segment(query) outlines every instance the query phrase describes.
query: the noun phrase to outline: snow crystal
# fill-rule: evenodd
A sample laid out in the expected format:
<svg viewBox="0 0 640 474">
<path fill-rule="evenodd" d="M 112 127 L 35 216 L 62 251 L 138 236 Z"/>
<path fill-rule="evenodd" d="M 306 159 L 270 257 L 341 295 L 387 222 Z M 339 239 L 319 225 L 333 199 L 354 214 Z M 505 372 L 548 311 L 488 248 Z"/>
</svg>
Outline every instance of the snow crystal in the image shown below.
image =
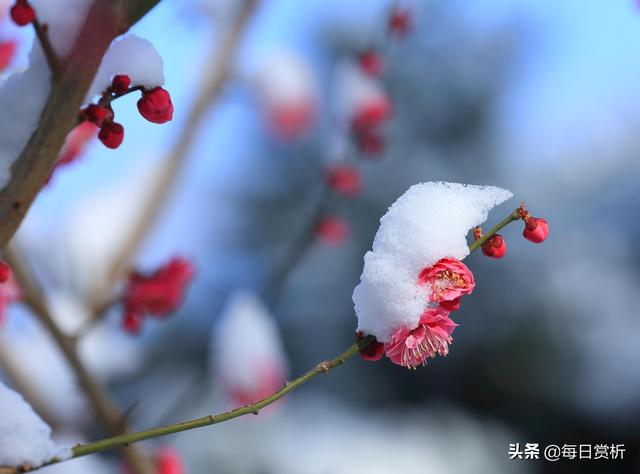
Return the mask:
<svg viewBox="0 0 640 474">
<path fill-rule="evenodd" d="M 58 54 L 63 57 L 69 54 L 78 36 L 86 18 L 92 0 L 31 0 L 30 2 L 36 12 L 38 20 L 43 24 L 47 25 L 49 38 L 52 45 Z"/>
<path fill-rule="evenodd" d="M 10 179 L 11 173 L 10 168 L 27 144 L 33 132 L 37 126 L 50 89 L 50 75 L 47 63 L 39 44 L 35 42 L 29 56 L 29 65 L 28 69 L 10 76 L 4 81 L 0 83 L 0 189 L 4 188 Z"/>
<path fill-rule="evenodd" d="M 109 86 L 114 75 L 119 74 L 125 74 L 129 76 L 133 86 L 140 85 L 150 89 L 164 84 L 163 60 L 155 48 L 149 41 L 132 34 L 119 38 L 110 46 L 102 61 L 92 85 L 84 102 L 89 102 Z"/>
<path fill-rule="evenodd" d="M 228 300 L 212 336 L 211 367 L 224 388 L 236 391 L 256 392 L 262 389 L 259 385 L 264 378 L 262 370 L 277 371 L 284 377 L 287 365 L 286 358 L 278 328 L 264 304 L 253 294 L 245 291 L 233 294 Z"/>
<path fill-rule="evenodd" d="M 19 394 L 11 390 L 0 382 L 0 466 L 17 466 L 25 463 L 34 466 L 39 466 L 53 458 L 68 459 L 71 455 L 71 449 L 58 447 L 51 440 L 51 429 L 32 409 Z"/>
<path fill-rule="evenodd" d="M 427 285 L 417 285 L 418 275 L 423 268 L 431 266 L 441 259 L 447 257 L 463 260 L 469 253 L 466 237 L 470 229 L 486 220 L 489 210 L 512 196 L 510 191 L 496 187 L 466 185 L 454 183 L 430 182 L 413 186 L 398 199 L 381 219 L 381 223 L 370 251 L 364 256 L 364 266 L 360 284 L 354 289 L 353 298 L 358 319 L 358 330 L 373 335 L 382 342 L 387 342 L 394 330 L 400 327 L 416 328 L 420 316 L 426 308 L 430 290 Z"/>
</svg>

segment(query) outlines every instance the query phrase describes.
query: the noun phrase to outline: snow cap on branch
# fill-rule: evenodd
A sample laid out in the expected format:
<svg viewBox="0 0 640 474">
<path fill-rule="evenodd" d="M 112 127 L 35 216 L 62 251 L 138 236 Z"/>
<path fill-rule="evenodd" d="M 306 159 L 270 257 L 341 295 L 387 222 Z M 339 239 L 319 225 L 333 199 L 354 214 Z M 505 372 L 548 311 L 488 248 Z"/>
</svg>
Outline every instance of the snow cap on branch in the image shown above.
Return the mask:
<svg viewBox="0 0 640 474">
<path fill-rule="evenodd" d="M 364 267 L 359 285 L 354 289 L 353 298 L 358 319 L 358 331 L 375 336 L 380 342 L 387 343 L 395 331 L 402 328 L 413 329 L 417 327 L 429 304 L 431 293 L 431 284 L 420 284 L 419 276 L 422 271 L 444 258 L 463 260 L 469 253 L 466 237 L 469 230 L 485 221 L 490 209 L 511 197 L 512 192 L 497 187 L 466 185 L 454 183 L 430 182 L 413 186 L 394 203 L 383 217 L 371 250 L 364 256 Z"/>
<path fill-rule="evenodd" d="M 309 64 L 304 57 L 289 50 L 282 50 L 269 55 L 257 71 L 254 78 L 254 86 L 271 129 L 279 136 L 286 138 L 293 138 L 298 136 L 308 129 L 316 114 L 317 100 L 317 85 L 316 80 Z"/>
<path fill-rule="evenodd" d="M 150 89 L 163 85 L 165 81 L 163 60 L 152 44 L 147 40 L 132 34 L 128 34 L 113 42 L 104 57 L 91 87 L 84 102 L 91 102 L 92 99 L 110 86 L 114 75 L 125 74 L 130 78 L 132 86 L 141 86 Z"/>
<path fill-rule="evenodd" d="M 0 382 L 0 466 L 18 466 L 24 464 L 32 466 L 39 466 L 53 458 L 68 459 L 71 455 L 71 449 L 56 446 L 51 439 L 51 428 L 36 414 L 28 403 L 17 393 L 8 388 Z"/>
<path fill-rule="evenodd" d="M 213 332 L 211 352 L 211 365 L 218 381 L 231 401 L 238 405 L 252 403 L 266 397 L 283 386 L 288 366 L 279 330 L 264 304 L 256 295 L 244 291 L 233 294 L 228 300 L 218 323 Z"/>
<path fill-rule="evenodd" d="M 38 21 L 42 24 L 47 24 L 47 33 L 51 43 L 58 55 L 63 56 L 67 56 L 70 52 L 84 24 L 89 8 L 92 4 L 92 0 L 30 0 L 30 3 L 35 10 Z"/>
</svg>

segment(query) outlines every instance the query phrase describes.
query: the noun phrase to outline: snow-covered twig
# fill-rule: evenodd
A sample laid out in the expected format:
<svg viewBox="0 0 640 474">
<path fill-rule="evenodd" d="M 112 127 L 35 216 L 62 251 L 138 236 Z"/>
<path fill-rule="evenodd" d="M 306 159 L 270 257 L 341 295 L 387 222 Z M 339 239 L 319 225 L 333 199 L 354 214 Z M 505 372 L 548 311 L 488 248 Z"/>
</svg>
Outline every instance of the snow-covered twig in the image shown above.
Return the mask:
<svg viewBox="0 0 640 474">
<path fill-rule="evenodd" d="M 119 253 L 114 259 L 108 277 L 93 292 L 93 300 L 94 314 L 100 315 L 110 302 L 112 297 L 111 292 L 115 284 L 127 270 L 127 266 L 151 229 L 170 193 L 171 188 L 184 164 L 207 112 L 220 96 L 224 88 L 238 46 L 243 38 L 246 27 L 259 2 L 258 0 L 244 0 L 242 11 L 237 17 L 233 26 L 228 30 L 221 46 L 213 49 L 211 60 L 205 60 L 205 64 L 210 64 L 203 73 L 203 80 L 185 124 L 184 128 L 162 166 L 161 174 L 156 180 L 144 213 L 138 221 L 134 223 L 129 231 L 129 235 Z"/>
</svg>

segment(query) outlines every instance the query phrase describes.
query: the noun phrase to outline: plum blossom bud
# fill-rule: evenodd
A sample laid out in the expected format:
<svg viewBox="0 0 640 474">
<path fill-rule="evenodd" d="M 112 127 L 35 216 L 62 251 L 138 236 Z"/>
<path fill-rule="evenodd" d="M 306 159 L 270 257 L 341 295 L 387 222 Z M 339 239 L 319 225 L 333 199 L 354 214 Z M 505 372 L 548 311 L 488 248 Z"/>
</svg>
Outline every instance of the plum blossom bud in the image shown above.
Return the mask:
<svg viewBox="0 0 640 474">
<path fill-rule="evenodd" d="M 35 21 L 36 17 L 34 10 L 27 0 L 17 0 L 13 7 L 12 7 L 10 11 L 10 15 L 14 23 L 19 26 L 25 26 Z"/>
<path fill-rule="evenodd" d="M 117 94 L 122 94 L 126 93 L 129 89 L 131 85 L 131 80 L 128 75 L 119 74 L 114 76 L 112 80 L 111 86 L 111 90 Z"/>
<path fill-rule="evenodd" d="M 100 105 L 94 104 L 90 104 L 81 112 L 84 119 L 88 121 L 93 123 L 99 127 L 101 127 L 103 123 L 106 119 L 113 119 L 113 112 L 110 110 Z"/>
<path fill-rule="evenodd" d="M 2 72 L 11 62 L 15 56 L 17 49 L 17 43 L 11 39 L 7 41 L 0 41 L 0 72 Z"/>
<path fill-rule="evenodd" d="M 105 121 L 102 126 L 98 135 L 99 140 L 108 148 L 115 149 L 119 147 L 123 141 L 124 137 L 124 129 L 122 125 L 118 123 L 110 121 Z"/>
<path fill-rule="evenodd" d="M 380 128 L 392 115 L 392 102 L 378 81 L 363 72 L 361 68 L 349 63 L 342 63 L 337 70 L 337 76 L 336 110 L 337 114 L 358 141 L 362 137 L 369 137 L 372 133 L 376 133 L 376 139 Z"/>
<path fill-rule="evenodd" d="M 239 406 L 253 403 L 272 394 L 284 385 L 288 368 L 288 364 L 279 330 L 272 316 L 259 298 L 252 293 L 243 291 L 232 294 L 226 303 L 212 334 L 210 353 L 211 368 L 215 378 L 216 386 L 222 388 L 225 395 L 234 406 Z"/>
<path fill-rule="evenodd" d="M 133 312 L 128 311 L 123 315 L 122 322 L 122 326 L 125 331 L 131 334 L 138 334 L 142 328 L 143 318 L 141 314 Z"/>
<path fill-rule="evenodd" d="M 392 110 L 391 102 L 385 95 L 381 94 L 376 96 L 372 96 L 367 100 L 361 102 L 355 110 L 352 119 L 352 131 L 357 134 L 380 126 L 391 116 Z"/>
<path fill-rule="evenodd" d="M 172 120 L 173 116 L 174 110 L 170 95 L 166 90 L 160 87 L 157 87 L 148 91 L 144 91 L 141 98 L 137 101 L 137 106 L 140 113 L 144 118 L 153 123 L 162 124 Z"/>
<path fill-rule="evenodd" d="M 290 140 L 300 137 L 312 124 L 316 115 L 317 87 L 316 80 L 310 66 L 305 58 L 288 51 L 280 51 L 271 55 L 257 71 L 253 80 L 258 99 L 271 131 L 279 138 Z"/>
<path fill-rule="evenodd" d="M 411 29 L 412 25 L 412 12 L 406 8 L 403 8 L 399 6 L 395 6 L 392 10 L 389 17 L 388 26 L 390 34 L 399 38 L 405 37 Z"/>
<path fill-rule="evenodd" d="M 495 234 L 482 244 L 481 249 L 483 254 L 489 257 L 498 259 L 503 257 L 506 253 L 506 243 L 503 237 L 499 234 Z"/>
<path fill-rule="evenodd" d="M 384 152 L 386 145 L 385 138 L 379 129 L 365 129 L 356 134 L 356 142 L 361 153 L 367 157 L 373 158 Z"/>
<path fill-rule="evenodd" d="M 365 360 L 372 361 L 379 361 L 384 354 L 384 344 L 381 343 L 374 338 L 372 342 L 363 348 L 359 352 L 360 356 Z M 364 335 L 359 331 L 356 335 L 358 340 L 364 339 Z"/>
<path fill-rule="evenodd" d="M 342 244 L 349 235 L 350 231 L 349 225 L 343 218 L 336 216 L 326 216 L 319 221 L 315 229 L 317 238 L 325 245 L 330 246 L 336 246 Z"/>
<path fill-rule="evenodd" d="M 523 236 L 528 240 L 534 243 L 540 243 L 544 241 L 548 236 L 549 232 L 548 223 L 545 219 L 541 218 L 531 217 L 527 217 L 525 220 L 525 227 L 523 232 Z"/>
<path fill-rule="evenodd" d="M 375 77 L 379 76 L 382 72 L 384 63 L 381 55 L 376 51 L 371 50 L 360 54 L 358 58 L 358 62 L 361 69 L 367 75 Z"/>
<path fill-rule="evenodd" d="M 359 194 L 361 190 L 362 184 L 361 176 L 358 170 L 352 167 L 344 165 L 330 167 L 328 174 L 328 184 L 331 189 L 345 197 L 353 197 Z"/>
</svg>

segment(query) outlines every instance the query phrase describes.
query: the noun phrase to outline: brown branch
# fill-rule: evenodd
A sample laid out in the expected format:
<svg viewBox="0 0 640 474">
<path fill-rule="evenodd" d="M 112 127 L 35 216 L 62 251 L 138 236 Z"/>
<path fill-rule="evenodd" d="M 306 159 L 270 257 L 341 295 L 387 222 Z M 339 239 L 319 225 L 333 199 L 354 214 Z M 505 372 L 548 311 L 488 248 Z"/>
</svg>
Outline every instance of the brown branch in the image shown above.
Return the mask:
<svg viewBox="0 0 640 474">
<path fill-rule="evenodd" d="M 124 32 L 159 0 L 95 0 L 89 11 L 86 22 L 70 55 L 61 65 L 59 74 L 53 76 L 51 88 L 37 127 L 25 148 L 11 167 L 11 177 L 9 182 L 0 192 L 0 249 L 5 247 L 18 228 L 54 165 L 68 133 L 76 122 L 77 114 L 103 57 L 112 40 Z"/>
<path fill-rule="evenodd" d="M 52 316 L 46 303 L 46 298 L 21 254 L 14 246 L 9 246 L 5 253 L 6 260 L 10 263 L 17 282 L 23 293 L 23 302 L 32 310 L 34 314 L 50 334 L 75 374 L 80 385 L 85 392 L 90 403 L 99 419 L 110 434 L 115 435 L 126 433 L 128 430 L 119 411 L 107 394 L 91 375 L 77 354 L 76 340 L 66 334 L 60 329 Z M 148 462 L 137 449 L 125 449 L 124 453 L 136 472 L 141 474 L 154 472 Z"/>
<path fill-rule="evenodd" d="M 210 55 L 211 59 L 204 62 L 210 64 L 203 74 L 204 78 L 187 119 L 183 130 L 164 162 L 160 175 L 155 181 L 142 216 L 134 223 L 124 244 L 114 260 L 106 280 L 99 283 L 92 293 L 94 313 L 101 314 L 101 310 L 112 297 L 111 293 L 116 283 L 127 272 L 127 266 L 152 228 L 170 193 L 196 139 L 206 113 L 221 95 L 236 51 L 251 17 L 259 2 L 258 0 L 244 0 L 244 7 L 229 30 L 220 46 L 213 49 Z"/>
</svg>

